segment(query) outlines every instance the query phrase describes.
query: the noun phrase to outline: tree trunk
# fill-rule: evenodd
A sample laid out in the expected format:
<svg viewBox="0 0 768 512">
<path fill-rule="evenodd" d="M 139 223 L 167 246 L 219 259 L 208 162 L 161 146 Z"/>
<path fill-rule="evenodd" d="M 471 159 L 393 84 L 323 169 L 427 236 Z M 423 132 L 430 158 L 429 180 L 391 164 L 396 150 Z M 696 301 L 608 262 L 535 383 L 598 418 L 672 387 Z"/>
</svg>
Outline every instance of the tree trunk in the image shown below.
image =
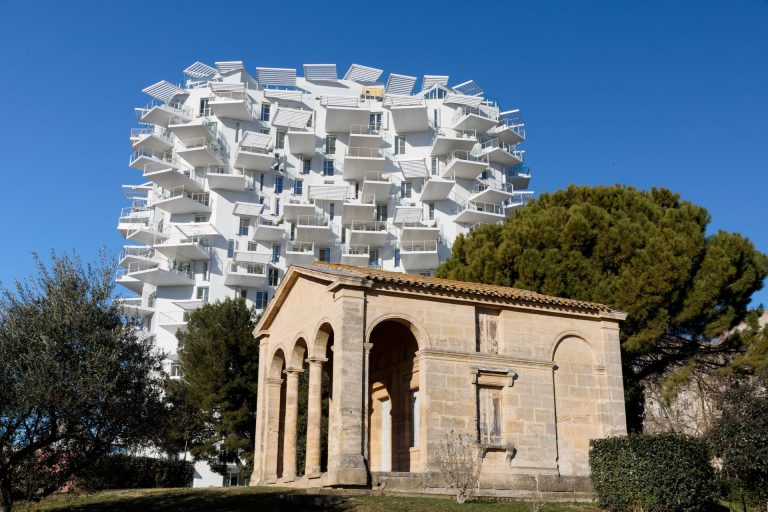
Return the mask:
<svg viewBox="0 0 768 512">
<path fill-rule="evenodd" d="M 11 482 L 9 477 L 0 476 L 0 512 L 11 512 L 13 503 L 12 501 L 11 488 Z"/>
</svg>

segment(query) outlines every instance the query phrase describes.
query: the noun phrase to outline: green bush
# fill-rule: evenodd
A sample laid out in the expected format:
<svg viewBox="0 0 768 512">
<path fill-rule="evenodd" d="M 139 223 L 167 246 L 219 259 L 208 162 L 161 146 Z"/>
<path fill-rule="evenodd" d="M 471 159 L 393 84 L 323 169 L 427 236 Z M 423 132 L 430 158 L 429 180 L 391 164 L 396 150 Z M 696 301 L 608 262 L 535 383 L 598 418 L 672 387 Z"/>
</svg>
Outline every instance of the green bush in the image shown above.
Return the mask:
<svg viewBox="0 0 768 512">
<path fill-rule="evenodd" d="M 677 511 L 684 512 L 705 510 L 715 499 L 715 480 L 706 443 L 701 440 L 678 434 L 637 434 L 626 437 L 614 437 L 592 441 L 589 457 L 593 487 L 601 505 L 613 511 L 629 511 L 658 512 Z"/>
<path fill-rule="evenodd" d="M 152 488 L 161 487 L 191 487 L 193 476 L 193 464 L 188 461 L 160 459 L 119 454 L 112 454 L 101 459 L 93 466 L 78 475 L 78 486 L 89 491 L 112 489 Z"/>
</svg>

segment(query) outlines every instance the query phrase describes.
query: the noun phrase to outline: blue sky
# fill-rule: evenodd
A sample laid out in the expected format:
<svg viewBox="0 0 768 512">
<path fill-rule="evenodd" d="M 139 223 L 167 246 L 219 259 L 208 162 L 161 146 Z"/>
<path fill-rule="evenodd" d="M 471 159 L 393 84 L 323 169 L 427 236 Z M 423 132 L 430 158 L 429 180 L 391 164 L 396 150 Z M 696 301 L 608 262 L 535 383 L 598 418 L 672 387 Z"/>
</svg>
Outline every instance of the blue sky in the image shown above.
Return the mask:
<svg viewBox="0 0 768 512">
<path fill-rule="evenodd" d="M 522 108 L 527 120 L 527 159 L 534 172 L 532 187 L 539 192 L 556 190 L 572 183 L 588 185 L 623 183 L 642 188 L 664 186 L 707 208 L 712 216 L 711 230 L 740 231 L 766 253 L 768 249 L 768 0 L 678 1 L 665 0 L 425 2 L 209 2 L 43 2 L 0 0 L 0 66 L 5 67 L 0 86 L 3 108 L 0 141 L 5 192 L 0 207 L 5 238 L 0 256 L 0 282 L 6 285 L 32 271 L 31 251 L 74 248 L 90 259 L 102 243 L 117 252 L 123 243 L 115 229 L 119 209 L 125 205 L 119 185 L 140 182 L 138 172 L 127 167 L 129 130 L 136 125 L 133 107 L 147 103 L 140 89 L 161 79 L 178 80 L 183 68 L 195 61 L 244 60 L 247 66 L 299 67 L 304 63 L 336 62 L 341 73 L 352 61 L 404 74 L 450 74 L 452 84 L 473 78 L 506 108 Z M 755 301 L 768 304 L 768 291 L 762 290 Z"/>
</svg>

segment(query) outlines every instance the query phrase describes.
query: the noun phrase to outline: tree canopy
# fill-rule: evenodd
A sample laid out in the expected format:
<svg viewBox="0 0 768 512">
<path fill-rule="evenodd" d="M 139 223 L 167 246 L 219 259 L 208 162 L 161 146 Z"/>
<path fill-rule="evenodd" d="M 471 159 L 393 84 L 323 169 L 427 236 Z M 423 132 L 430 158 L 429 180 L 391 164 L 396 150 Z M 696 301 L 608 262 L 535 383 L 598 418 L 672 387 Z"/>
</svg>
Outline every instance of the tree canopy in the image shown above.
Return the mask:
<svg viewBox="0 0 768 512">
<path fill-rule="evenodd" d="M 10 512 L 14 497 L 38 498 L 56 490 L 77 471 L 89 465 L 118 445 L 129 446 L 147 441 L 154 432 L 154 421 L 161 405 L 161 385 L 158 361 L 148 340 L 137 339 L 131 326 L 126 324 L 119 303 L 112 299 L 115 264 L 103 255 L 99 264 L 83 266 L 77 256 L 59 256 L 52 254 L 49 266 L 36 258 L 37 275 L 24 282 L 18 282 L 15 289 L 4 289 L 0 298 L 0 512 Z"/>
<path fill-rule="evenodd" d="M 623 185 L 595 187 L 576 187 L 542 195 L 520 209 L 504 224 L 482 226 L 455 241 L 451 257 L 436 271 L 439 277 L 512 286 L 559 296 L 603 303 L 629 313 L 621 331 L 625 365 L 635 379 L 656 375 L 694 360 L 703 364 L 723 364 L 724 359 L 711 356 L 718 353 L 737 351 L 743 348 L 722 340 L 722 334 L 732 329 L 745 319 L 753 293 L 761 288 L 768 271 L 768 259 L 740 234 L 721 231 L 707 235 L 710 218 L 706 210 L 665 189 L 641 191 Z"/>
<path fill-rule="evenodd" d="M 227 464 L 233 463 L 241 467 L 243 475 L 248 472 L 252 464 L 254 445 L 259 347 L 252 333 L 255 326 L 254 312 L 247 308 L 244 300 L 227 298 L 222 302 L 207 305 L 193 312 L 189 320 L 186 333 L 180 335 L 185 342 L 180 354 L 182 373 L 181 388 L 173 389 L 173 396 L 183 401 L 190 401 L 202 414 L 205 429 L 201 432 L 186 433 L 193 438 L 190 449 L 195 458 L 209 463 L 214 471 L 227 475 Z"/>
</svg>

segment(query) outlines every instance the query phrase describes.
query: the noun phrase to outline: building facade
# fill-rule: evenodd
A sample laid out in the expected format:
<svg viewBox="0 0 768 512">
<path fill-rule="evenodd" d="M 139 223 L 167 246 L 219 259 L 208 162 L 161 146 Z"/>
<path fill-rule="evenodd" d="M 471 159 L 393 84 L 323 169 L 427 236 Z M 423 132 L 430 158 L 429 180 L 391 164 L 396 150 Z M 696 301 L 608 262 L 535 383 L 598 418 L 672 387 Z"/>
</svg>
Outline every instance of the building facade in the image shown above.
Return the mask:
<svg viewBox="0 0 768 512">
<path fill-rule="evenodd" d="M 446 435 L 465 434 L 482 449 L 481 493 L 508 496 L 529 496 L 536 491 L 550 496 L 585 497 L 590 493 L 588 455 L 589 439 L 626 434 L 618 323 L 627 315 L 602 305 L 554 297 L 503 287 L 460 282 L 367 268 L 320 262 L 290 268 L 254 332 L 260 343 L 259 393 L 253 485 L 322 486 L 358 486 L 426 492 L 449 492 L 439 470 Z M 304 432 L 305 455 L 297 461 L 298 432 Z M 299 395 L 299 380 L 308 378 L 308 394 Z M 298 410 L 306 410 L 306 426 L 298 425 Z"/>
</svg>

